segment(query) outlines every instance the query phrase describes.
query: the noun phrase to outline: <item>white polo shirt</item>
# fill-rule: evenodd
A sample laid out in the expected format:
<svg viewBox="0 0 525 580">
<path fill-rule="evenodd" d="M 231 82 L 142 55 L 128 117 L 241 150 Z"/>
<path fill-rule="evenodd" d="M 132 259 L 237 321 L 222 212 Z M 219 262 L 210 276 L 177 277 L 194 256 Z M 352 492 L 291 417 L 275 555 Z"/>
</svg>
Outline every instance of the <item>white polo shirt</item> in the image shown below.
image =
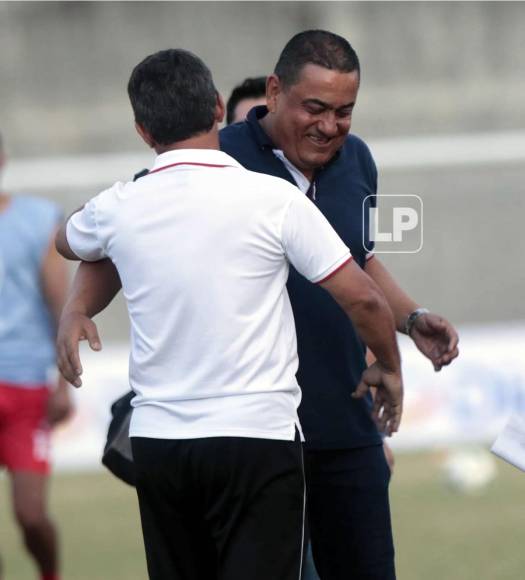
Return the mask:
<svg viewBox="0 0 525 580">
<path fill-rule="evenodd" d="M 293 440 L 301 394 L 295 376 L 298 365 L 294 321 L 286 287 L 289 263 L 314 284 L 328 277 L 351 258 L 348 249 L 316 207 L 296 187 L 278 178 L 248 171 L 224 152 L 208 150 L 174 150 L 158 156 L 150 173 L 136 182 L 117 183 L 88 202 L 67 224 L 67 239 L 72 250 L 83 260 L 93 261 L 109 256 L 119 271 L 131 323 L 130 385 L 136 393 L 129 435 L 173 439 L 230 436 Z"/>
</svg>

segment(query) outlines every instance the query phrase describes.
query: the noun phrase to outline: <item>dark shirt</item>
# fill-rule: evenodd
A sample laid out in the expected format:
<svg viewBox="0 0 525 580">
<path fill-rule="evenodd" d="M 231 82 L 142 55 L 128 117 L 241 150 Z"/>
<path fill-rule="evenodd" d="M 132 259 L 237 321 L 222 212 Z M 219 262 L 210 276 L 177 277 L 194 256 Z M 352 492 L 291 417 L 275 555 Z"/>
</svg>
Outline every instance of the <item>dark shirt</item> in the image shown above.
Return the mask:
<svg viewBox="0 0 525 580">
<path fill-rule="evenodd" d="M 299 414 L 308 449 L 338 449 L 362 447 L 381 443 L 381 438 L 370 416 L 371 398 L 353 400 L 350 395 L 357 385 L 366 366 L 365 347 L 345 313 L 324 289 L 309 282 L 291 267 L 287 286 L 295 319 L 298 342 L 299 368 L 297 377 L 303 393 Z M 363 238 L 365 232 L 366 247 L 371 247 L 368 237 L 368 210 L 363 213 L 363 203 L 375 206 L 375 197 L 364 199 L 377 193 L 377 173 L 374 161 L 366 144 L 356 136 L 349 135 L 340 151 L 327 165 L 317 170 L 314 177 L 316 194 L 314 202 L 349 248 L 355 261 L 363 268 L 366 260 Z M 272 152 L 275 147 L 258 122 L 267 112 L 266 107 L 256 107 L 250 111 L 247 121 L 226 127 L 220 131 L 221 149 L 250 170 L 283 178 L 295 185 L 295 181 L 284 165 Z"/>
</svg>

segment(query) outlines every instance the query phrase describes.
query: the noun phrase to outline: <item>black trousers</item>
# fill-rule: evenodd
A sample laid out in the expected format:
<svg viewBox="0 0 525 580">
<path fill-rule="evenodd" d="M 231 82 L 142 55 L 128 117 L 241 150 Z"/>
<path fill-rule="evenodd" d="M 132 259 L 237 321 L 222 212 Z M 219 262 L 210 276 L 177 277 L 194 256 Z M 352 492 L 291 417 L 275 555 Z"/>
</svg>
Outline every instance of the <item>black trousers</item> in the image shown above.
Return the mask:
<svg viewBox="0 0 525 580">
<path fill-rule="evenodd" d="M 300 580 L 304 518 L 304 480 L 301 443 L 251 438 L 228 437 L 182 440 L 167 440 L 132 437 L 132 449 L 137 472 L 137 488 L 148 570 L 150 580 Z"/>
<path fill-rule="evenodd" d="M 388 489 L 390 473 L 381 444 L 365 448 L 338 450 L 305 451 L 305 465 L 307 488 L 307 513 L 314 561 L 321 580 L 395 580 L 394 550 L 392 534 Z"/>
</svg>

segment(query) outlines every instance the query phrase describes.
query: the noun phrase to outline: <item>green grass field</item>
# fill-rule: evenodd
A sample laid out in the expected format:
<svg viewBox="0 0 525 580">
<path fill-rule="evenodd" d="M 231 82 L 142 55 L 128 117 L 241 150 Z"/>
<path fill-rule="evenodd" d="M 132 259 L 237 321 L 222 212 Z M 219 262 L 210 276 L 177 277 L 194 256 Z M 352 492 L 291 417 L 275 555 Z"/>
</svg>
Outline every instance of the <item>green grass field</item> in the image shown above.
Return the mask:
<svg viewBox="0 0 525 580">
<path fill-rule="evenodd" d="M 473 496 L 458 495 L 442 485 L 439 473 L 439 456 L 434 454 L 399 454 L 392 486 L 392 506 L 397 555 L 398 580 L 522 580 L 525 576 L 525 474 L 498 461 L 498 477 L 482 492 Z M 105 473 L 63 474 L 54 477 L 52 487 L 52 510 L 60 527 L 63 546 L 64 580 L 144 580 L 146 576 L 137 505 L 134 491 Z M 8 481 L 3 477 L 0 481 L 0 545 L 5 567 L 5 580 L 33 580 L 36 576 L 22 549 L 8 509 Z"/>
</svg>

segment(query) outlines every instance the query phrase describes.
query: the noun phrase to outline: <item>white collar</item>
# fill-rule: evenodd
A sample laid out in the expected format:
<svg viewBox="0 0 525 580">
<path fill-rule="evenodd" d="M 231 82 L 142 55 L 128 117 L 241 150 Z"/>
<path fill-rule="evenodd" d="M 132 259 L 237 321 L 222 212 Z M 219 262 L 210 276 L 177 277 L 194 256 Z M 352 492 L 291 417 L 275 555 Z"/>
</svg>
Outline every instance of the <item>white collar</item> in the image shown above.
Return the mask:
<svg viewBox="0 0 525 580">
<path fill-rule="evenodd" d="M 306 194 L 310 187 L 311 183 L 302 172 L 289 161 L 284 154 L 282 150 L 274 149 L 273 148 L 273 152 L 276 157 L 281 160 L 294 179 L 298 187 L 302 192 Z"/>
<path fill-rule="evenodd" d="M 165 152 L 157 156 L 151 169 L 150 172 L 157 171 L 165 167 L 180 164 L 189 164 L 207 166 L 231 166 L 241 168 L 243 167 L 233 158 L 220 150 L 210 149 L 178 149 Z"/>
</svg>

